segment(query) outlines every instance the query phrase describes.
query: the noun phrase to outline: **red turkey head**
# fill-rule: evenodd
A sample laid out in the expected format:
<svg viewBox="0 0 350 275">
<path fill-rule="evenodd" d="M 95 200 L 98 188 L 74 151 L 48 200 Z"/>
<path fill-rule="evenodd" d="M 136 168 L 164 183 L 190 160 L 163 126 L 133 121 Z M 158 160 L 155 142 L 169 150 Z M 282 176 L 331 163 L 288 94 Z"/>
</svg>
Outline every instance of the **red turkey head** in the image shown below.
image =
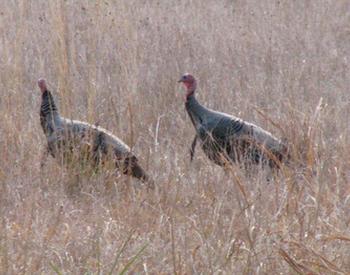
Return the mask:
<svg viewBox="0 0 350 275">
<path fill-rule="evenodd" d="M 194 77 L 190 74 L 186 73 L 187 74 L 184 74 L 178 82 L 183 82 L 187 90 L 187 96 L 193 94 L 196 88 L 196 81 Z"/>
<path fill-rule="evenodd" d="M 38 80 L 38 85 L 42 93 L 44 93 L 47 89 L 46 83 L 45 79 L 41 78 Z"/>
</svg>

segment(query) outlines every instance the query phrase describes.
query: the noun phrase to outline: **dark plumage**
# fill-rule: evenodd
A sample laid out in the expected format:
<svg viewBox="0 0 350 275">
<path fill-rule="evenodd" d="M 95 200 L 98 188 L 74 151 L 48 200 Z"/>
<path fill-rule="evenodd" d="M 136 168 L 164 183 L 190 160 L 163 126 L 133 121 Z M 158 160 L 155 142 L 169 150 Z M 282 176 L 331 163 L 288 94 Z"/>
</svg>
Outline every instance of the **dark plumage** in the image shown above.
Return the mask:
<svg viewBox="0 0 350 275">
<path fill-rule="evenodd" d="M 251 123 L 242 120 L 236 117 L 209 109 L 201 105 L 195 97 L 196 81 L 192 75 L 186 74 L 178 81 L 184 83 L 187 89 L 186 100 L 185 106 L 194 127 L 196 131 L 196 135 L 191 146 L 191 161 L 193 157 L 197 140 L 200 141 L 202 149 L 209 159 L 221 166 L 231 162 L 235 162 L 247 164 L 251 163 L 253 164 L 266 163 L 273 167 L 278 167 L 280 162 L 287 156 L 287 148 L 281 141 L 265 130 Z"/>
<path fill-rule="evenodd" d="M 41 79 L 37 81 L 42 93 L 42 101 L 40 111 L 40 120 L 43 131 L 46 136 L 48 144 L 48 152 L 54 157 L 65 163 L 69 163 L 77 160 L 87 162 L 95 167 L 108 161 L 113 161 L 118 169 L 119 169 L 125 174 L 129 174 L 139 179 L 144 182 L 149 182 L 153 187 L 153 183 L 139 164 L 137 158 L 133 154 L 130 149 L 125 143 L 108 131 L 100 127 L 76 120 L 72 120 L 61 117 L 52 95 L 46 86 L 45 80 Z"/>
</svg>

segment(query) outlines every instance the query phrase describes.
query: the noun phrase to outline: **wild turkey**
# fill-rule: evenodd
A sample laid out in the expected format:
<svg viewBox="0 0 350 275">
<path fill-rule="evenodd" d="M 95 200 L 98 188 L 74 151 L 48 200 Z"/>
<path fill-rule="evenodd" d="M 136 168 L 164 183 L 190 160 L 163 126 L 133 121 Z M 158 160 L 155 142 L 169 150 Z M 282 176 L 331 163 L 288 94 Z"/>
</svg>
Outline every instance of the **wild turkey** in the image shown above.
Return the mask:
<svg viewBox="0 0 350 275">
<path fill-rule="evenodd" d="M 61 117 L 59 113 L 53 97 L 51 93 L 47 88 L 46 83 L 44 79 L 39 79 L 38 85 L 42 93 L 42 101 L 40 111 L 40 120 L 43 131 L 47 138 L 48 148 L 47 152 L 64 163 L 70 163 L 78 161 L 85 161 L 93 167 L 97 167 L 99 165 L 112 160 L 116 167 L 125 174 L 129 174 L 139 179 L 144 182 L 148 182 L 149 186 L 153 188 L 153 183 L 139 164 L 137 159 L 133 154 L 127 145 L 111 133 L 100 127 L 76 120 L 72 120 Z"/>
<path fill-rule="evenodd" d="M 258 164 L 260 163 L 267 164 L 271 167 L 279 167 L 280 162 L 286 157 L 287 152 L 287 148 L 281 141 L 265 130 L 251 123 L 246 122 L 236 117 L 209 109 L 201 105 L 195 97 L 196 81 L 194 77 L 189 74 L 184 74 L 178 82 L 182 82 L 187 89 L 185 106 L 193 125 L 196 130 L 196 135 L 192 143 L 191 150 L 191 161 L 192 161 L 197 141 L 199 139 L 203 150 L 207 157 L 218 165 L 223 166 L 231 162 L 235 162 L 245 164 Z"/>
</svg>

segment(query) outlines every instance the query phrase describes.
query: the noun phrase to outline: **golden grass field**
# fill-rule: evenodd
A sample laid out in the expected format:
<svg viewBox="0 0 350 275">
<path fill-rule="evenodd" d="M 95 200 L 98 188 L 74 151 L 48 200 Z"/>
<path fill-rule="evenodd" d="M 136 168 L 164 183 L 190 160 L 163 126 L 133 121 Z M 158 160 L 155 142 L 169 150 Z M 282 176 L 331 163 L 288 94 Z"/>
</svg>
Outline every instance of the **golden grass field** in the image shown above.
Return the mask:
<svg viewBox="0 0 350 275">
<path fill-rule="evenodd" d="M 227 0 L 157 1 L 153 0 L 79 1 L 18 1 L 0 1 L 0 155 L 0 274 L 307 274 L 350 274 L 350 18 L 350 2 L 346 0 L 328 1 Z M 258 168 L 249 175 L 237 167 L 225 171 L 209 161 L 198 146 L 193 163 L 189 159 L 189 148 L 195 132 L 184 108 L 184 88 L 176 82 L 185 71 L 194 74 L 198 80 L 198 100 L 208 107 L 238 116 L 261 126 L 290 144 L 294 163 L 267 182 L 265 169 Z M 61 167 L 52 157 L 41 169 L 40 162 L 46 143 L 39 121 L 41 95 L 36 83 L 38 77 L 45 77 L 63 116 L 99 124 L 124 140 L 134 151 L 157 185 L 155 192 L 148 191 L 139 181 L 111 173 L 101 173 L 90 176 L 76 175 Z"/>
</svg>

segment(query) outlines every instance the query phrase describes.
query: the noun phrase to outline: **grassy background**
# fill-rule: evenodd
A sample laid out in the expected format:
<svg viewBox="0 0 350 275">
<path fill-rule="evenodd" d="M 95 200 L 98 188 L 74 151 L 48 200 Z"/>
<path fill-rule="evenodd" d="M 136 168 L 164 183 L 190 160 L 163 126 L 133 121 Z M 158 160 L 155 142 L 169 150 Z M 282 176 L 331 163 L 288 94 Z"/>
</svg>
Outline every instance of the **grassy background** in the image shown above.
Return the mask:
<svg viewBox="0 0 350 275">
<path fill-rule="evenodd" d="M 326 1 L 226 0 L 160 1 L 45 1 L 0 1 L 0 153 L 0 274 L 52 274 L 56 272 L 75 274 L 91 274 L 121 272 L 128 262 L 146 246 L 127 271 L 136 273 L 155 274 L 298 274 L 344 274 L 350 272 L 350 146 L 349 107 L 350 67 L 350 5 L 348 0 Z M 300 168 L 288 169 L 269 184 L 260 168 L 249 179 L 236 166 L 228 173 L 208 161 L 199 148 L 193 163 L 189 163 L 189 147 L 195 132 L 184 109 L 184 89 L 176 82 L 183 72 L 192 72 L 199 80 L 198 98 L 204 105 L 235 115 L 259 125 L 290 142 L 294 157 L 308 168 L 303 174 Z M 35 81 L 40 77 L 46 78 L 64 116 L 99 124 L 116 134 L 132 147 L 159 187 L 156 193 L 148 193 L 137 181 L 108 174 L 96 175 L 90 178 L 73 176 L 51 159 L 41 170 L 40 161 L 46 142 L 39 123 L 40 94 Z M 81 190 L 71 190 L 77 183 Z"/>
</svg>

